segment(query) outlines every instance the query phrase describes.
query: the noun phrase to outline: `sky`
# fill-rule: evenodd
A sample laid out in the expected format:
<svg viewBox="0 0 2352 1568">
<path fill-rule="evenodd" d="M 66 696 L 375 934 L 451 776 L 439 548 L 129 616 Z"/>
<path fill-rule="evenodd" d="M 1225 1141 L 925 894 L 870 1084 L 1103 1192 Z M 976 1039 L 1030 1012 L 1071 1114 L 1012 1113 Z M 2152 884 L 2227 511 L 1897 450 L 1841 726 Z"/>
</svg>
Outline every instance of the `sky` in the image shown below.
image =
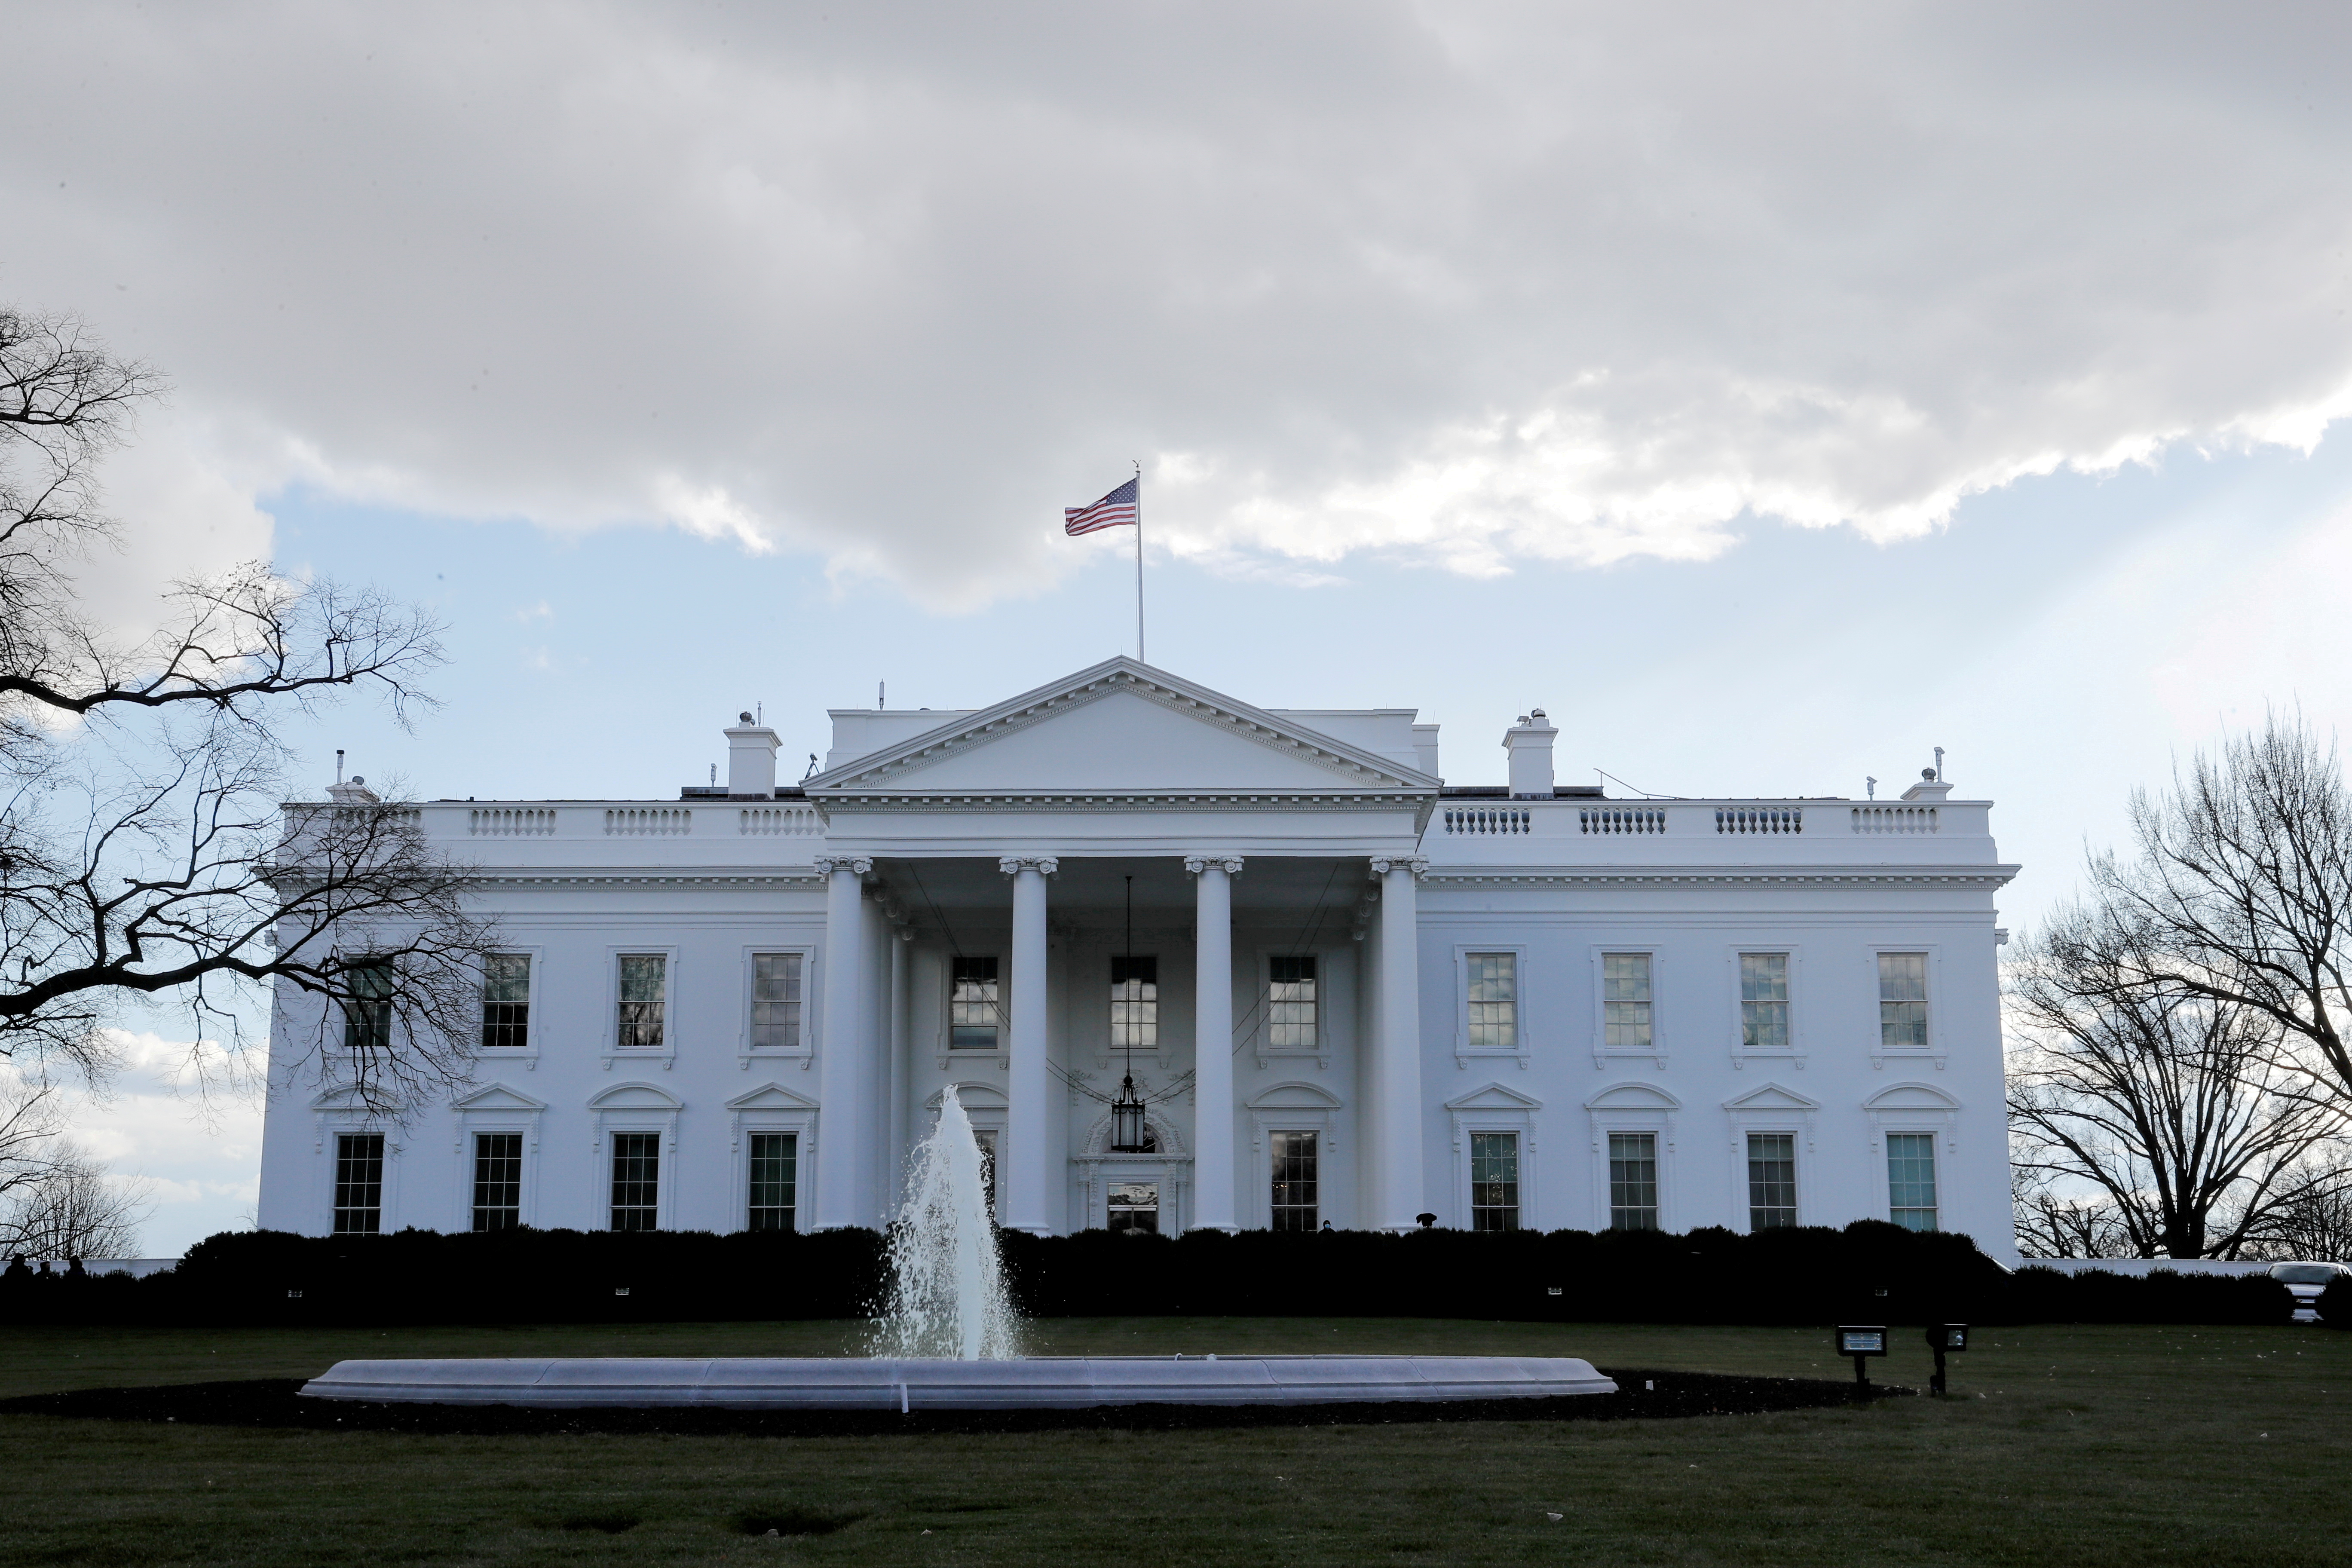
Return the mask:
<svg viewBox="0 0 2352 1568">
<path fill-rule="evenodd" d="M 1561 778 L 1689 795 L 1895 793 L 1942 748 L 1959 795 L 1992 797 L 2002 853 L 2025 867 L 2001 910 L 2020 928 L 2069 889 L 2084 847 L 2116 839 L 2128 791 L 2273 707 L 2340 731 L 2352 714 L 2352 16 L 2336 7 L 1403 5 L 1296 5 L 22 6 L 8 13 L 13 86 L 0 125 L 0 301 L 72 313 L 173 384 L 107 476 L 128 547 L 90 565 L 85 591 L 119 625 L 138 626 L 160 584 L 245 560 L 388 588 L 442 616 L 450 657 L 413 732 L 358 706 L 302 731 L 300 767 L 325 783 L 340 746 L 355 770 L 426 796 L 669 795 L 724 759 L 719 727 L 756 703 L 796 758 L 824 750 L 827 706 L 981 706 L 1133 647 L 1131 534 L 1064 539 L 1058 513 L 1143 470 L 1151 662 L 1263 706 L 1409 705 L 1441 724 L 1449 780 L 1500 782 L 1502 728 L 1534 705 L 1559 723 Z M 170 1016 L 125 1019 L 129 1077 L 81 1125 L 118 1168 L 158 1184 L 148 1247 L 168 1253 L 250 1211 L 258 1110 L 188 1092 Z"/>
</svg>

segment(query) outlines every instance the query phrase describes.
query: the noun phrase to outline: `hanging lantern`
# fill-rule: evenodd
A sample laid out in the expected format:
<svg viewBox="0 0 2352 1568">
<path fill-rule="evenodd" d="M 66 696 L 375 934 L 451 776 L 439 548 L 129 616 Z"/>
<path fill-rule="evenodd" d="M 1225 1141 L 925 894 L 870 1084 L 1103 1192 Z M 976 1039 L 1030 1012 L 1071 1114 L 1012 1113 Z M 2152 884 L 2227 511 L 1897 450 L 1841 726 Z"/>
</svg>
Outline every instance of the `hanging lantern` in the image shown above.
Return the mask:
<svg viewBox="0 0 2352 1568">
<path fill-rule="evenodd" d="M 1122 1078 L 1119 1096 L 1112 1104 L 1112 1152 L 1134 1154 L 1146 1152 L 1145 1106 L 1138 1095 L 1130 1075 Z"/>
</svg>

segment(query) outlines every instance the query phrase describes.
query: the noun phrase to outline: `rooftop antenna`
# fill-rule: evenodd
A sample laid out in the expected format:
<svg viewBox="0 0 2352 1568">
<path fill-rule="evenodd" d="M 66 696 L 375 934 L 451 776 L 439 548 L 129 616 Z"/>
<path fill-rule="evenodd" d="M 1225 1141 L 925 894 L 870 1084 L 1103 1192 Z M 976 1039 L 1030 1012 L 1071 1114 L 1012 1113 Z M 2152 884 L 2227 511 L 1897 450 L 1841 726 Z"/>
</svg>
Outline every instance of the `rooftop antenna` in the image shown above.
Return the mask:
<svg viewBox="0 0 2352 1568">
<path fill-rule="evenodd" d="M 1936 777 L 1938 782 L 1944 782 L 1944 763 L 1945 749 L 1937 745 L 1933 750 L 1936 760 Z"/>
<path fill-rule="evenodd" d="M 887 682 L 877 681 L 877 711 L 887 709 L 886 698 L 887 689 Z"/>
<path fill-rule="evenodd" d="M 755 702 L 755 721 L 763 725 L 763 702 Z"/>
<path fill-rule="evenodd" d="M 715 763 L 709 765 L 709 784 L 715 788 L 717 769 Z"/>
<path fill-rule="evenodd" d="M 1866 791 L 1867 798 L 1874 801 L 1874 793 L 1876 781 L 1874 777 L 1866 776 Z"/>
<path fill-rule="evenodd" d="M 344 763 L 345 752 L 343 749 L 338 748 L 335 753 L 337 760 L 336 785 L 341 786 L 344 781 Z"/>
<path fill-rule="evenodd" d="M 817 770 L 817 754 L 810 753 L 808 757 L 808 766 L 803 775 L 803 780 L 813 776 Z"/>
</svg>

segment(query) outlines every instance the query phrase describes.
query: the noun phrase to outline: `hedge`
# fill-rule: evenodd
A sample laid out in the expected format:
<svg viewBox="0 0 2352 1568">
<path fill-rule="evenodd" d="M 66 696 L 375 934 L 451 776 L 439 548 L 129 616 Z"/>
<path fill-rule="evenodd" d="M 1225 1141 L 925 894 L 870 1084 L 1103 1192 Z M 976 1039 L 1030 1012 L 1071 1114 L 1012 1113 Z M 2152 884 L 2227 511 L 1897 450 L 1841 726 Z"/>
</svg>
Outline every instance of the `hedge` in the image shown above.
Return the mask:
<svg viewBox="0 0 2352 1568">
<path fill-rule="evenodd" d="M 1964 1237 L 1862 1221 L 1840 1230 L 1636 1232 L 1190 1233 L 1178 1238 L 1095 1231 L 1057 1238 L 1003 1233 L 1004 1255 L 1017 1305 L 1029 1316 L 1127 1315 L 1401 1316 L 1504 1320 L 1797 1325 L 1853 1321 L 2286 1322 L 2293 1306 L 2285 1289 L 2264 1277 L 2063 1275 L 2048 1269 L 2002 1270 Z M 142 1279 L 0 1276 L 0 1321 L 171 1325 L 493 1323 L 828 1319 L 867 1316 L 884 1292 L 884 1238 L 877 1233 L 619 1233 L 527 1230 L 314 1237 L 271 1232 L 224 1233 L 197 1245 L 175 1268 Z"/>
</svg>

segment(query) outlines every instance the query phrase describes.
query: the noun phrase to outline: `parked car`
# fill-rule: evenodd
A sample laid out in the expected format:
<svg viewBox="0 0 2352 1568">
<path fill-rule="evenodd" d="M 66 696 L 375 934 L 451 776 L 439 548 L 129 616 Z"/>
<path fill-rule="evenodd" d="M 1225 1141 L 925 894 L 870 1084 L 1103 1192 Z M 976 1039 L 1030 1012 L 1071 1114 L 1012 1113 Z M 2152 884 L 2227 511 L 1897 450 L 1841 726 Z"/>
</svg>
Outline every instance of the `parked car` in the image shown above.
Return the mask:
<svg viewBox="0 0 2352 1568">
<path fill-rule="evenodd" d="M 2352 1267 L 2338 1263 L 2291 1261 L 2273 1264 L 2268 1271 L 2271 1277 L 2286 1287 L 2295 1301 L 2294 1321 L 2300 1322 L 2317 1322 L 2316 1302 L 2323 1291 L 2339 1277 L 2352 1273 Z"/>
</svg>

